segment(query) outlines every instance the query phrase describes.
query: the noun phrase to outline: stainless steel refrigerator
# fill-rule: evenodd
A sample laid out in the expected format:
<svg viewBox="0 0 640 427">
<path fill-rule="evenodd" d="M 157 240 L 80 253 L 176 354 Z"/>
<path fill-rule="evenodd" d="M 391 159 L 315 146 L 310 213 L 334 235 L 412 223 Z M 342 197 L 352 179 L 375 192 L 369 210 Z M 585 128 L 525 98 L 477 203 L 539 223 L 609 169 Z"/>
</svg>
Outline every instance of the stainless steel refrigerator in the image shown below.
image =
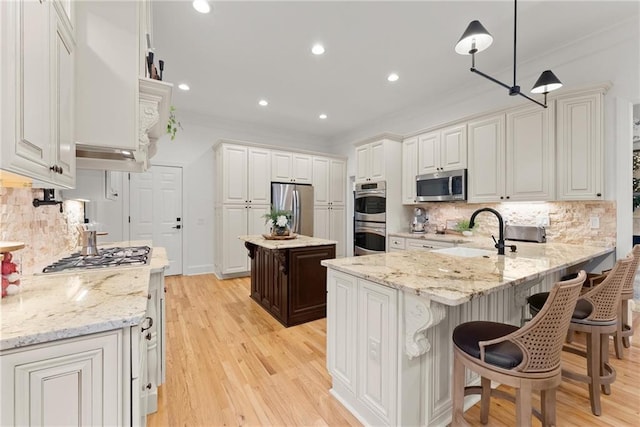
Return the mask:
<svg viewBox="0 0 640 427">
<path fill-rule="evenodd" d="M 307 236 L 313 236 L 314 206 L 314 196 L 312 184 L 297 184 L 272 182 L 271 187 L 271 201 L 273 209 L 286 210 L 292 212 L 291 224 L 290 228 L 292 232 Z"/>
</svg>

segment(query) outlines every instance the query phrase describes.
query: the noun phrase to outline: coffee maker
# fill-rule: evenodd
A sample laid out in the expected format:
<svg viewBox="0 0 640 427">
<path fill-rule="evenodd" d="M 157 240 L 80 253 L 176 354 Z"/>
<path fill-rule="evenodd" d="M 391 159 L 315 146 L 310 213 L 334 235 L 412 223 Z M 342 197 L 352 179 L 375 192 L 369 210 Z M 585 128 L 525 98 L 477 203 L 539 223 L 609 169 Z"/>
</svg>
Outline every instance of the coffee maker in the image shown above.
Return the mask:
<svg viewBox="0 0 640 427">
<path fill-rule="evenodd" d="M 414 215 L 412 220 L 410 224 L 410 232 L 415 233 L 424 233 L 426 230 L 426 224 L 428 220 L 426 213 L 424 209 L 417 206 L 414 210 Z"/>
</svg>

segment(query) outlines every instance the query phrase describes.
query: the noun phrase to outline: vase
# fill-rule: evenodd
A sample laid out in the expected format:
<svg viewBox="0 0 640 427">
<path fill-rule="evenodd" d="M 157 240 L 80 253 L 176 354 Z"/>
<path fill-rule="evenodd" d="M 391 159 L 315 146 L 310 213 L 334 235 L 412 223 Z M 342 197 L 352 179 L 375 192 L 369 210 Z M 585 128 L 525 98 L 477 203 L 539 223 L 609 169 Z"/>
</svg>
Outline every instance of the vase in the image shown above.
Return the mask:
<svg viewBox="0 0 640 427">
<path fill-rule="evenodd" d="M 275 227 L 274 228 L 272 234 L 278 236 L 287 236 L 289 235 L 289 231 L 288 227 L 281 227 L 277 226 Z"/>
</svg>

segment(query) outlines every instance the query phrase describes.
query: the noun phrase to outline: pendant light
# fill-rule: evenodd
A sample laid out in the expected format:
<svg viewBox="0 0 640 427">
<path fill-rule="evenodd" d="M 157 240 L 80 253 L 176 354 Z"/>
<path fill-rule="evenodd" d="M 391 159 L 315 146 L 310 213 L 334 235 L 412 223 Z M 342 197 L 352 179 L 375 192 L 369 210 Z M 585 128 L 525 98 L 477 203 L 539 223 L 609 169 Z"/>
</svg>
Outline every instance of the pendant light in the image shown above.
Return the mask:
<svg viewBox="0 0 640 427">
<path fill-rule="evenodd" d="M 520 87 L 516 83 L 516 57 L 517 35 L 517 0 L 514 0 L 514 24 L 513 47 L 513 85 L 510 86 L 482 72 L 475 68 L 475 54 L 488 48 L 493 43 L 493 38 L 485 28 L 479 21 L 475 20 L 471 22 L 455 46 L 455 51 L 459 54 L 472 56 L 472 65 L 470 71 L 480 75 L 485 78 L 508 89 L 511 96 L 519 95 L 547 109 L 547 93 L 560 88 L 563 85 L 551 70 L 547 70 L 542 73 L 534 85 L 531 91 L 532 93 L 544 95 L 544 104 L 528 96 L 520 91 Z"/>
</svg>

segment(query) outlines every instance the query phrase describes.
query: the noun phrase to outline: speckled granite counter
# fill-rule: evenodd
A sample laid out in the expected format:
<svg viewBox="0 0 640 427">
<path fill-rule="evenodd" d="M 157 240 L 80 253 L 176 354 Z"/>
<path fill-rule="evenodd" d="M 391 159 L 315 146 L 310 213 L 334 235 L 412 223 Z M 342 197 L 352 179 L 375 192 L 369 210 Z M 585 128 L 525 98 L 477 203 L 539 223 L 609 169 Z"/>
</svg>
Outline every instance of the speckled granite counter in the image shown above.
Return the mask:
<svg viewBox="0 0 640 427">
<path fill-rule="evenodd" d="M 358 277 L 393 288 L 428 297 L 432 300 L 447 305 L 460 305 L 474 298 L 512 286 L 543 277 L 548 274 L 613 252 L 615 248 L 607 248 L 553 243 L 539 244 L 517 242 L 518 252 L 499 257 L 497 253 L 483 257 L 462 257 L 431 252 L 410 250 L 382 254 L 322 261 L 322 265 Z M 491 246 L 486 244 L 486 238 L 464 239 L 468 241 L 464 246 L 495 250 Z"/>
<path fill-rule="evenodd" d="M 315 246 L 332 245 L 338 244 L 336 241 L 329 240 L 301 235 L 298 235 L 295 239 L 283 240 L 270 240 L 266 239 L 261 235 L 246 235 L 244 236 L 239 236 L 239 239 L 268 249 L 286 249 Z"/>
<path fill-rule="evenodd" d="M 19 294 L 2 299 L 0 305 L 0 350 L 2 350 L 105 331 L 139 324 L 143 319 L 145 314 L 151 273 L 159 271 L 168 265 L 165 248 L 153 248 L 150 265 L 142 267 L 109 268 L 98 270 L 82 270 L 66 273 L 25 276 L 21 279 L 21 290 Z M 131 246 L 141 242 L 124 242 L 118 246 Z"/>
</svg>

